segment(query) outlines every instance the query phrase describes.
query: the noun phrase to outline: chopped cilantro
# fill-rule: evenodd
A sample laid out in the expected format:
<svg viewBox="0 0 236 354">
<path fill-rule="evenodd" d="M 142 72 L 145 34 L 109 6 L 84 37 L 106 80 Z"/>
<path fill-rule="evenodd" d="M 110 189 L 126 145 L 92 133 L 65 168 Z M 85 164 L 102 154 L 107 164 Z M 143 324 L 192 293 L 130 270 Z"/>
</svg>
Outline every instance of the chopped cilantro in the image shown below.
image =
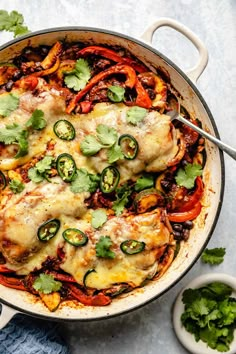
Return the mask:
<svg viewBox="0 0 236 354">
<path fill-rule="evenodd" d="M 28 175 L 29 179 L 35 183 L 38 183 L 42 182 L 45 176 L 45 172 L 46 173 L 51 170 L 53 162 L 55 161 L 54 157 L 50 156 L 45 156 L 43 159 L 36 163 L 36 165 L 28 170 Z"/>
<path fill-rule="evenodd" d="M 226 253 L 225 248 L 216 248 L 212 249 L 205 249 L 201 257 L 201 259 L 204 263 L 208 263 L 212 265 L 217 265 L 223 262 L 225 254 Z"/>
<path fill-rule="evenodd" d="M 16 96 L 11 93 L 7 94 L 5 93 L 0 95 L 0 116 L 2 116 L 6 117 L 10 115 L 10 113 L 17 109 L 19 104 L 19 97 Z M 1 19 L 0 22 L 1 24 Z"/>
<path fill-rule="evenodd" d="M 17 155 L 16 153 L 15 158 L 17 158 L 26 155 L 28 151 L 28 142 L 27 138 L 28 136 L 28 132 L 20 126 L 18 124 L 14 123 L 13 125 L 6 125 L 6 127 L 5 128 L 1 128 L 0 133 L 0 142 L 2 142 L 7 145 L 10 144 L 14 144 L 14 143 L 19 145 L 19 149 Z"/>
<path fill-rule="evenodd" d="M 115 211 L 117 217 L 118 216 L 122 214 L 125 207 L 128 204 L 129 200 L 129 196 L 130 196 L 132 192 L 131 188 L 126 185 L 123 186 L 117 189 L 116 194 L 116 199 L 113 203 L 112 209 Z"/>
<path fill-rule="evenodd" d="M 233 340 L 233 330 L 236 324 L 236 299 L 229 296 L 232 294 L 232 288 L 225 284 L 218 282 L 214 282 L 204 286 L 204 287 L 197 289 L 186 289 L 183 293 L 182 300 L 185 306 L 184 311 L 181 316 L 181 321 L 187 331 L 193 334 L 196 341 L 203 340 L 210 348 L 215 349 L 221 352 L 227 351 L 230 349 L 230 345 Z"/>
<path fill-rule="evenodd" d="M 175 179 L 178 185 L 181 186 L 185 187 L 188 189 L 190 189 L 194 187 L 195 180 L 197 176 L 201 176 L 203 171 L 201 165 L 197 164 L 193 163 L 195 164 L 187 164 L 184 169 L 180 168 L 181 169 L 178 169 Z"/>
<path fill-rule="evenodd" d="M 15 194 L 20 193 L 24 190 L 25 186 L 24 185 L 20 180 L 14 179 L 9 182 L 9 186 L 13 193 Z"/>
<path fill-rule="evenodd" d="M 115 254 L 114 252 L 110 250 L 110 248 L 112 245 L 112 241 L 110 237 L 111 236 L 101 236 L 98 242 L 97 242 L 95 246 L 96 250 L 96 256 L 99 257 L 106 258 L 110 258 L 114 259 L 115 258 Z"/>
<path fill-rule="evenodd" d="M 119 86 L 109 86 L 108 89 L 107 95 L 109 99 L 113 102 L 120 102 L 124 100 L 125 90 L 123 87 Z"/>
<path fill-rule="evenodd" d="M 102 226 L 107 220 L 107 216 L 106 212 L 102 209 L 98 209 L 94 211 L 93 210 L 92 217 L 92 221 L 91 223 L 94 228 L 98 228 Z"/>
<path fill-rule="evenodd" d="M 148 111 L 147 110 L 147 109 L 137 106 L 133 106 L 127 110 L 126 117 L 127 122 L 132 124 L 135 125 L 136 125 L 144 119 Z"/>
<path fill-rule="evenodd" d="M 151 188 L 154 187 L 154 177 L 151 175 L 143 175 L 145 176 L 141 176 L 136 182 L 134 189 L 138 192 L 143 190 L 147 188 Z"/>
<path fill-rule="evenodd" d="M 36 109 L 32 114 L 32 115 L 28 121 L 26 123 L 26 127 L 31 127 L 36 130 L 42 130 L 46 125 L 46 120 L 42 117 L 44 117 L 44 112 L 42 110 Z"/>
<path fill-rule="evenodd" d="M 38 291 L 43 293 L 46 294 L 52 293 L 52 292 L 60 290 L 62 283 L 58 281 L 54 280 L 53 276 L 49 274 L 47 274 L 41 273 L 35 280 L 33 284 L 33 288 Z"/>
<path fill-rule="evenodd" d="M 124 155 L 121 149 L 120 145 L 116 144 L 115 144 L 110 148 L 108 149 L 107 154 L 109 164 L 111 164 L 115 162 L 120 159 L 123 159 L 124 157 Z"/>
<path fill-rule="evenodd" d="M 4 10 L 0 10 L 0 31 L 6 30 L 5 31 L 13 32 L 14 33 L 14 37 L 30 32 L 29 31 L 28 27 L 24 26 L 24 19 L 22 15 L 16 11 L 12 11 L 11 14 Z"/>
<path fill-rule="evenodd" d="M 103 146 L 98 141 L 94 135 L 87 135 L 81 143 L 80 146 L 80 148 L 82 152 L 85 156 L 91 156 L 96 154 Z"/>
<path fill-rule="evenodd" d="M 81 58 L 80 59 L 76 61 L 75 68 L 73 71 L 65 75 L 64 81 L 68 88 L 72 88 L 76 91 L 80 91 L 81 90 L 85 87 L 91 76 L 91 72 L 87 61 Z"/>
<path fill-rule="evenodd" d="M 115 144 L 115 143 L 117 140 L 117 132 L 115 129 L 103 124 L 99 124 L 96 129 L 97 133 L 97 136 L 102 145 L 106 145 L 104 146 L 110 147 Z"/>
<path fill-rule="evenodd" d="M 90 174 L 86 169 L 82 168 L 81 168 L 77 170 L 76 175 L 71 184 L 70 188 L 73 193 L 88 192 L 95 192 L 98 187 L 99 181 L 100 181 L 100 177 L 98 175 Z"/>
</svg>

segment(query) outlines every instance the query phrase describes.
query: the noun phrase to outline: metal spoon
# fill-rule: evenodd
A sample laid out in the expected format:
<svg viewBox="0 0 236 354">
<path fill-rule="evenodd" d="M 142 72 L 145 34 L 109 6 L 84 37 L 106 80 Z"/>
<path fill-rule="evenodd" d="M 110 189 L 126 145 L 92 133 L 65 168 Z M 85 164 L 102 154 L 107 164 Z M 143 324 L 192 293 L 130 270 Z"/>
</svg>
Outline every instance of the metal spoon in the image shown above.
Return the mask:
<svg viewBox="0 0 236 354">
<path fill-rule="evenodd" d="M 236 160 L 236 149 L 235 149 L 224 143 L 220 140 L 195 125 L 180 115 L 177 111 L 173 109 L 166 114 L 171 117 L 171 121 L 175 119 L 179 120 L 181 122 L 190 127 L 197 132 L 212 142 L 216 145 L 222 150 L 230 156 L 235 160 Z"/>
</svg>

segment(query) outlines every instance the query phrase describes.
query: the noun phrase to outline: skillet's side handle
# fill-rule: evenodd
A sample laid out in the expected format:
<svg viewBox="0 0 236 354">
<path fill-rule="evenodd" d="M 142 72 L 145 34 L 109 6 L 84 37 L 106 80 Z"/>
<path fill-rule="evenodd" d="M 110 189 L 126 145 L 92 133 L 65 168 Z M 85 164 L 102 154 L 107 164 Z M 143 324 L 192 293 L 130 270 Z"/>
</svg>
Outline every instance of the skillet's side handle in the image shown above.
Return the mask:
<svg viewBox="0 0 236 354">
<path fill-rule="evenodd" d="M 208 51 L 203 42 L 188 28 L 182 24 L 170 18 L 160 18 L 147 28 L 143 34 L 142 33 L 141 39 L 151 44 L 153 35 L 155 31 L 159 28 L 164 26 L 172 28 L 179 32 L 189 39 L 197 49 L 199 53 L 199 59 L 196 65 L 192 68 L 186 71 L 187 76 L 195 83 L 203 72 L 208 62 Z"/>
<path fill-rule="evenodd" d="M 3 329 L 18 312 L 19 311 L 14 310 L 9 307 L 5 305 L 1 304 L 0 324 L 0 329 Z"/>
</svg>

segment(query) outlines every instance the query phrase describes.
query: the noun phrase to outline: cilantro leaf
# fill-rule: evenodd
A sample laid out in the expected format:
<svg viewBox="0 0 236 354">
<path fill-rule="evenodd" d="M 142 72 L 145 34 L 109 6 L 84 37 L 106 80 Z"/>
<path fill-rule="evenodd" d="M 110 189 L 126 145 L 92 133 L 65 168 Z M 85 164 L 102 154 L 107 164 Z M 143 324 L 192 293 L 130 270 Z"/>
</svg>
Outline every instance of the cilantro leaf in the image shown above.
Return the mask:
<svg viewBox="0 0 236 354">
<path fill-rule="evenodd" d="M 225 248 L 216 248 L 212 249 L 205 249 L 201 257 L 201 259 L 204 263 L 208 263 L 212 265 L 217 265 L 223 262 L 225 254 L 226 253 Z"/>
<path fill-rule="evenodd" d="M 45 119 L 43 118 L 44 116 L 44 112 L 42 110 L 36 109 L 32 114 L 32 115 L 28 121 L 26 123 L 26 127 L 31 127 L 36 130 L 41 130 L 45 127 L 47 123 Z"/>
<path fill-rule="evenodd" d="M 38 291 L 43 293 L 46 294 L 52 293 L 52 292 L 60 290 L 62 283 L 58 281 L 54 280 L 53 276 L 49 274 L 47 274 L 41 273 L 35 280 L 33 284 L 33 288 Z"/>
<path fill-rule="evenodd" d="M 88 192 L 94 192 L 98 188 L 99 180 L 100 182 L 100 177 L 97 175 L 90 174 L 86 169 L 82 168 L 77 170 L 76 175 L 74 179 L 71 183 L 71 184 L 70 188 L 73 193 Z"/>
<path fill-rule="evenodd" d="M 35 167 L 31 168 L 28 171 L 28 178 L 35 183 L 39 183 L 43 181 L 44 177 L 39 173 Z"/>
<path fill-rule="evenodd" d="M 17 155 L 16 153 L 15 158 L 17 158 L 26 155 L 28 151 L 28 142 L 27 138 L 28 136 L 28 132 L 22 128 L 22 127 L 15 123 L 12 125 L 6 125 L 5 128 L 1 128 L 0 133 L 0 142 L 2 142 L 7 145 L 15 143 L 19 145 L 19 149 Z"/>
<path fill-rule="evenodd" d="M 97 132 L 97 136 L 102 145 L 106 145 L 106 146 L 110 147 L 115 144 L 115 143 L 117 140 L 117 131 L 113 128 L 103 124 L 99 124 L 96 129 Z"/>
<path fill-rule="evenodd" d="M 151 175 L 143 175 L 136 181 L 134 189 L 138 192 L 143 190 L 147 188 L 151 188 L 154 187 L 154 177 Z"/>
<path fill-rule="evenodd" d="M 197 164 L 193 163 L 195 164 L 187 164 L 184 169 L 180 168 L 179 170 L 178 168 L 177 174 L 175 178 L 177 184 L 180 186 L 187 187 L 185 188 L 190 189 L 194 187 L 195 180 L 197 176 L 201 176 L 203 171 L 201 165 Z"/>
<path fill-rule="evenodd" d="M 0 115 L 6 117 L 10 115 L 10 113 L 17 109 L 19 105 L 19 97 L 16 96 L 11 93 L 7 94 L 6 95 L 5 93 L 0 95 Z"/>
<path fill-rule="evenodd" d="M 75 90 L 75 91 L 79 91 L 83 89 L 84 88 L 91 77 L 91 72 L 87 61 L 81 58 L 80 59 L 76 61 L 75 68 L 73 71 L 65 75 L 64 81 L 68 88 L 71 88 Z"/>
<path fill-rule="evenodd" d="M 94 228 L 98 228 L 102 226 L 107 220 L 107 216 L 106 212 L 102 209 L 99 209 L 95 210 L 92 214 L 92 219 L 91 223 Z"/>
<path fill-rule="evenodd" d="M 28 178 L 35 183 L 39 183 L 42 182 L 45 176 L 45 172 L 46 173 L 51 170 L 53 162 L 55 161 L 54 157 L 50 156 L 45 156 L 44 158 L 36 163 L 34 167 L 33 167 L 28 170 Z"/>
<path fill-rule="evenodd" d="M 137 106 L 134 106 L 127 110 L 126 117 L 127 122 L 132 124 L 135 125 L 136 125 L 144 119 L 148 111 L 147 110 L 147 109 Z"/>
<path fill-rule="evenodd" d="M 120 145 L 116 144 L 115 144 L 110 148 L 108 149 L 107 154 L 109 164 L 111 164 L 115 162 L 120 159 L 124 159 L 124 155 L 121 149 Z"/>
<path fill-rule="evenodd" d="M 101 236 L 99 240 L 96 244 L 95 246 L 96 252 L 96 256 L 99 257 L 106 258 L 110 258 L 114 259 L 116 255 L 115 254 L 114 252 L 110 250 L 110 248 L 112 245 L 113 244 L 111 239 L 110 236 Z"/>
<path fill-rule="evenodd" d="M 82 152 L 85 156 L 90 156 L 94 155 L 103 147 L 98 141 L 94 135 L 87 135 L 83 141 L 81 142 L 80 147 L 80 148 Z"/>
<path fill-rule="evenodd" d="M 29 29 L 25 26 L 23 26 L 24 20 L 22 14 L 18 13 L 17 11 L 13 11 L 10 13 L 4 10 L 0 10 L 0 30 L 4 30 L 15 33 L 14 34 L 14 37 L 24 34 L 29 32 Z"/>
<path fill-rule="evenodd" d="M 20 193 L 24 190 L 25 186 L 24 185 L 20 180 L 14 179 L 9 182 L 9 186 L 13 193 L 15 194 Z"/>
<path fill-rule="evenodd" d="M 120 102 L 124 100 L 125 90 L 123 87 L 119 86 L 109 86 L 108 89 L 107 95 L 109 99 L 113 102 Z"/>
<path fill-rule="evenodd" d="M 113 203 L 112 209 L 115 211 L 117 217 L 118 216 L 122 214 L 125 207 L 128 204 L 129 200 L 128 196 L 129 197 L 131 193 L 131 190 L 128 190 L 121 195 L 123 196 L 117 196 L 117 198 Z"/>
</svg>

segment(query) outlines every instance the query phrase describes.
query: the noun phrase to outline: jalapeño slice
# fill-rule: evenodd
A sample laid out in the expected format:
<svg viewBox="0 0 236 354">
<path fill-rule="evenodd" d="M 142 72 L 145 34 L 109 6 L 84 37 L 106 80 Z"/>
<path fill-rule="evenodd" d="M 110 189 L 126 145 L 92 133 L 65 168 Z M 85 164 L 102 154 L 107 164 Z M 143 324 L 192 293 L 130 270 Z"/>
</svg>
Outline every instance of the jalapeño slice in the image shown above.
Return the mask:
<svg viewBox="0 0 236 354">
<path fill-rule="evenodd" d="M 123 253 L 130 255 L 137 254 L 143 251 L 145 247 L 145 244 L 146 243 L 131 239 L 129 240 L 127 240 L 121 243 L 120 247 Z"/>
<path fill-rule="evenodd" d="M 77 247 L 86 245 L 88 241 L 88 237 L 80 230 L 75 228 L 67 228 L 62 234 L 62 235 L 66 242 L 67 242 L 72 245 Z"/>
<path fill-rule="evenodd" d="M 60 155 L 59 155 L 56 162 L 56 166 L 58 173 L 65 183 L 66 182 L 71 182 L 76 172 L 76 166 L 75 162 L 73 158 L 70 154 L 64 153 Z"/>
<path fill-rule="evenodd" d="M 48 241 L 55 236 L 58 231 L 60 227 L 60 220 L 56 219 L 52 219 L 48 220 L 39 227 L 38 230 L 37 234 L 40 241 L 44 241 L 42 242 Z"/>
<path fill-rule="evenodd" d="M 1 170 L 0 173 L 0 190 L 2 190 L 6 187 L 7 181 L 6 183 L 6 178 L 3 172 Z"/>
<path fill-rule="evenodd" d="M 102 172 L 100 182 L 100 188 L 103 193 L 109 193 L 113 192 L 116 188 L 119 182 L 120 178 L 120 174 L 118 170 L 113 166 L 107 166 Z"/>
<path fill-rule="evenodd" d="M 96 272 L 96 270 L 92 268 L 93 269 L 89 269 L 85 274 L 83 278 L 83 281 L 84 287 L 87 287 L 86 281 L 89 274 L 93 273 L 91 272 Z"/>
<path fill-rule="evenodd" d="M 138 142 L 132 135 L 126 134 L 120 136 L 118 143 L 120 146 L 125 158 L 131 160 L 135 159 L 136 155 L 137 157 L 138 149 Z"/>
<path fill-rule="evenodd" d="M 53 128 L 54 132 L 58 138 L 69 141 L 74 139 L 75 137 L 75 129 L 74 127 L 69 121 L 65 120 L 60 120 L 55 123 Z"/>
</svg>

